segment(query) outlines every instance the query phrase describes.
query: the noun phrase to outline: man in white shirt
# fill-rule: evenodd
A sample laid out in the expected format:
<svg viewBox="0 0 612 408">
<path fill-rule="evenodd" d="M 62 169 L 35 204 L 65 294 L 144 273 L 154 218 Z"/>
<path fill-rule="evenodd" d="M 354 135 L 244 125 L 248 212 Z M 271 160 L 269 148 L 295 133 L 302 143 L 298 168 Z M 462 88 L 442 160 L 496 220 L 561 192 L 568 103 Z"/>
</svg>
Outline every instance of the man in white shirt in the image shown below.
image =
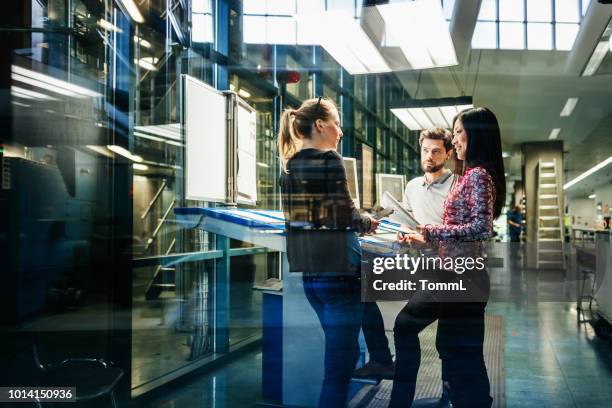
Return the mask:
<svg viewBox="0 0 612 408">
<path fill-rule="evenodd" d="M 419 140 L 421 159 L 421 164 L 424 175 L 413 179 L 407 185 L 403 196 L 402 205 L 405 209 L 411 212 L 419 224 L 443 224 L 444 201 L 457 180 L 457 176 L 444 167 L 452 155 L 452 136 L 450 132 L 444 129 L 436 127 L 422 131 Z M 354 377 L 362 377 L 392 378 L 394 370 L 380 310 L 375 302 L 364 303 L 364 313 L 362 325 L 367 346 L 370 353 L 370 361 L 363 367 L 355 371 Z M 444 407 L 449 398 L 444 394 L 439 406 Z M 389 218 L 393 220 L 393 215 Z"/>
<path fill-rule="evenodd" d="M 443 223 L 444 202 L 456 180 L 457 176 L 444 166 L 451 157 L 452 153 L 451 134 L 443 128 L 431 128 L 421 132 L 419 141 L 421 154 L 421 164 L 424 175 L 410 180 L 405 189 L 402 204 L 405 209 L 412 212 L 416 220 L 422 225 Z"/>
</svg>

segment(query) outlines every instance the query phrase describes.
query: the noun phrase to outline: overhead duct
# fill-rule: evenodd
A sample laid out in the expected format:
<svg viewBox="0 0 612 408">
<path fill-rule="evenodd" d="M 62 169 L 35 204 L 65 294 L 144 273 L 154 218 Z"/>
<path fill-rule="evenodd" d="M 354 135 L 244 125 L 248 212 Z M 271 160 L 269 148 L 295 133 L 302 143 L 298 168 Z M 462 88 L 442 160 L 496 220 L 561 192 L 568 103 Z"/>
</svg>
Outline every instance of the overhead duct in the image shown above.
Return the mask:
<svg viewBox="0 0 612 408">
<path fill-rule="evenodd" d="M 475 28 L 482 0 L 456 0 L 454 5 L 452 17 L 449 30 L 454 45 L 457 58 L 460 65 L 465 61 L 471 48 L 471 43 Z"/>
<path fill-rule="evenodd" d="M 612 5 L 605 5 L 595 2 L 591 2 L 581 24 L 579 31 L 572 49 L 568 55 L 566 67 L 566 72 L 573 75 L 580 76 L 591 56 L 612 16 Z"/>
</svg>

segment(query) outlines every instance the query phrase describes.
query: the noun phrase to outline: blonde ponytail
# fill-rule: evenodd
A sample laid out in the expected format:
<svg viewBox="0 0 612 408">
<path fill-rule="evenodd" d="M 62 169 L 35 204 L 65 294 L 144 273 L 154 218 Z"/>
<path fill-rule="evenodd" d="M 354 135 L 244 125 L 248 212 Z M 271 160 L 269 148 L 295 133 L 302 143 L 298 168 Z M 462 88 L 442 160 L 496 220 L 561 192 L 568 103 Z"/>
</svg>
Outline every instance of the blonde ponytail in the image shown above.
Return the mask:
<svg viewBox="0 0 612 408">
<path fill-rule="evenodd" d="M 294 130 L 294 121 L 295 109 L 287 109 L 281 114 L 278 138 L 278 144 L 281 167 L 283 171 L 287 172 L 287 162 L 301 149 L 302 141 L 299 134 Z"/>
<path fill-rule="evenodd" d="M 319 97 L 306 100 L 302 104 L 297 110 L 293 109 L 288 109 L 284 110 L 281 116 L 279 125 L 278 142 L 279 154 L 282 170 L 287 172 L 287 164 L 290 159 L 302 149 L 303 139 L 311 138 L 315 121 L 319 119 L 325 120 L 329 120 L 332 116 L 333 111 L 337 111 L 337 107 L 331 100 Z"/>
</svg>

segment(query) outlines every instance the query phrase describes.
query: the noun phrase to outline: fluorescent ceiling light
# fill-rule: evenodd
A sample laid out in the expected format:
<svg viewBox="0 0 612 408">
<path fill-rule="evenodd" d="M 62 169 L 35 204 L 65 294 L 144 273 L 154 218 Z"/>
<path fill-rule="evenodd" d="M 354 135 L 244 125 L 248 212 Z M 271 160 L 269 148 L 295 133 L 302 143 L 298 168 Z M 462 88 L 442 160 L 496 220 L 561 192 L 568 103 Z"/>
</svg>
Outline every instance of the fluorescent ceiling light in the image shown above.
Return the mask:
<svg viewBox="0 0 612 408">
<path fill-rule="evenodd" d="M 552 129 L 548 138 L 548 139 L 552 140 L 557 139 L 558 136 L 561 130 L 560 128 L 555 128 L 553 129 Z"/>
<path fill-rule="evenodd" d="M 35 86 L 36 86 L 52 90 L 55 92 L 66 94 L 65 92 L 66 91 L 82 95 L 94 97 L 99 97 L 103 96 L 99 93 L 78 85 L 38 72 L 23 68 L 16 65 L 11 65 L 12 74 L 16 74 L 19 81 L 24 81 L 23 76 L 32 80 L 36 80 Z M 65 91 L 57 91 L 58 87 Z M 33 84 L 31 81 L 27 83 Z"/>
<path fill-rule="evenodd" d="M 138 163 L 134 163 L 133 165 L 133 169 L 136 170 L 140 170 L 144 171 L 149 169 L 150 168 L 146 165 Z"/>
<path fill-rule="evenodd" d="M 390 39 L 390 43 L 398 45 L 412 69 L 422 69 L 458 65 L 456 54 L 444 16 L 440 2 L 427 0 L 415 0 L 417 1 L 380 5 L 376 6 L 385 24 L 385 34 Z"/>
<path fill-rule="evenodd" d="M 122 33 L 122 30 L 113 24 L 103 19 L 99 19 L 101 20 L 98 20 L 97 25 L 105 30 L 110 31 L 121 33 Z"/>
<path fill-rule="evenodd" d="M 429 128 L 434 126 L 433 122 L 431 120 L 424 110 L 425 109 L 419 108 L 408 108 L 407 111 L 421 126 L 421 129 Z"/>
<path fill-rule="evenodd" d="M 58 99 L 45 94 L 34 91 L 27 89 L 15 86 L 11 86 L 11 92 L 14 96 L 21 97 L 28 99 L 32 99 L 53 100 L 58 100 Z"/>
<path fill-rule="evenodd" d="M 592 76 L 599 68 L 605 56 L 609 50 L 609 45 L 608 41 L 602 40 L 604 41 L 599 41 L 584 70 L 581 76 Z"/>
<path fill-rule="evenodd" d="M 269 168 L 269 165 L 263 162 L 257 162 L 256 164 L 261 167 L 265 168 Z"/>
<path fill-rule="evenodd" d="M 401 108 L 399 109 L 391 109 L 391 112 L 406 126 L 411 130 L 421 130 L 421 125 L 408 113 L 406 109 Z"/>
<path fill-rule="evenodd" d="M 87 148 L 106 157 L 112 158 L 114 157 L 113 153 L 103 146 L 91 145 L 86 145 Z"/>
<path fill-rule="evenodd" d="M 142 38 L 135 35 L 133 38 L 135 43 L 136 43 L 146 48 L 151 48 L 152 46 L 152 44 L 148 41 Z"/>
<path fill-rule="evenodd" d="M 574 97 L 571 98 L 568 98 L 565 105 L 562 110 L 560 114 L 561 117 L 569 117 L 573 112 L 580 98 Z"/>
<path fill-rule="evenodd" d="M 244 98 L 250 98 L 251 96 L 251 95 L 247 90 L 243 89 L 239 89 L 238 94 L 240 96 Z"/>
<path fill-rule="evenodd" d="M 375 73 L 390 72 L 391 70 L 376 47 L 352 14 L 345 10 L 335 10 L 316 15 L 300 16 L 299 24 L 310 24 L 314 27 L 321 27 L 318 33 L 321 46 L 345 69 L 352 75 Z"/>
<path fill-rule="evenodd" d="M 435 126 L 438 126 L 444 128 L 450 128 L 450 124 L 446 121 L 445 117 L 438 107 L 431 107 L 429 108 L 424 108 L 424 110 L 427 115 L 431 120 Z"/>
<path fill-rule="evenodd" d="M 443 106 L 439 108 L 449 124 L 449 126 L 452 126 L 454 117 L 458 114 L 458 110 L 456 106 Z"/>
<path fill-rule="evenodd" d="M 146 69 L 150 71 L 156 71 L 158 70 L 156 66 L 155 65 L 158 61 L 158 59 L 154 57 L 145 57 L 138 60 L 137 63 L 140 67 Z"/>
<path fill-rule="evenodd" d="M 611 156 L 607 158 L 607 159 L 581 174 L 567 183 L 563 186 L 563 189 L 566 190 L 570 187 L 581 181 L 590 175 L 599 170 L 605 167 L 609 164 L 612 163 L 612 156 Z"/>
<path fill-rule="evenodd" d="M 181 141 L 180 124 L 176 123 L 175 124 L 157 125 L 139 126 L 135 126 L 134 129 L 135 131 L 147 134 L 158 136 L 164 138 L 172 139 L 177 141 Z"/>
<path fill-rule="evenodd" d="M 134 136 L 158 142 L 164 142 L 164 139 L 159 137 L 146 134 L 134 131 Z"/>
<path fill-rule="evenodd" d="M 134 21 L 138 23 L 143 23 L 144 19 L 138 8 L 134 2 L 133 0 L 118 0 L 119 3 L 121 3 L 129 15 L 132 19 Z"/>
<path fill-rule="evenodd" d="M 84 97 L 84 95 L 79 95 L 71 91 L 67 90 L 63 88 L 48 84 L 43 83 L 37 80 L 30 78 L 14 73 L 11 74 L 11 79 L 15 81 L 21 82 L 29 85 L 45 89 L 55 93 L 67 96 L 76 97 Z"/>
<path fill-rule="evenodd" d="M 116 145 L 107 145 L 107 148 L 115 153 L 116 153 L 135 162 L 142 162 L 143 158 L 139 156 L 135 155 L 134 155 L 128 150 L 120 146 Z"/>
<path fill-rule="evenodd" d="M 458 98 L 445 98 L 437 99 L 415 100 L 410 101 L 405 107 L 396 107 L 391 109 L 391 112 L 411 130 L 420 130 L 430 128 L 436 126 L 444 128 L 450 128 L 454 117 L 462 110 L 474 107 L 471 103 L 472 97 L 460 97 Z"/>
<path fill-rule="evenodd" d="M 508 158 L 512 155 L 510 153 L 503 151 L 502 154 L 502 158 Z"/>
<path fill-rule="evenodd" d="M 594 194 L 589 195 L 588 197 L 589 199 L 593 199 L 596 198 L 596 194 L 592 193 Z"/>
</svg>

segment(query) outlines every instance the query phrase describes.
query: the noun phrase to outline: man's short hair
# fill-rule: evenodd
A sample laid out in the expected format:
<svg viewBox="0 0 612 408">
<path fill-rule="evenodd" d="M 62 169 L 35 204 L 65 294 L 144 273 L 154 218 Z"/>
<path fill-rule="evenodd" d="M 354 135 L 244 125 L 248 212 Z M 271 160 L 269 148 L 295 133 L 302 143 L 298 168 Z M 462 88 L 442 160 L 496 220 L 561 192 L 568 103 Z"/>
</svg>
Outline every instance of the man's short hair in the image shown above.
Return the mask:
<svg viewBox="0 0 612 408">
<path fill-rule="evenodd" d="M 452 137 L 451 132 L 443 128 L 439 127 L 434 127 L 421 131 L 419 141 L 419 146 L 422 146 L 423 139 L 444 140 L 444 146 L 447 152 L 453 148 L 452 143 Z"/>
</svg>

